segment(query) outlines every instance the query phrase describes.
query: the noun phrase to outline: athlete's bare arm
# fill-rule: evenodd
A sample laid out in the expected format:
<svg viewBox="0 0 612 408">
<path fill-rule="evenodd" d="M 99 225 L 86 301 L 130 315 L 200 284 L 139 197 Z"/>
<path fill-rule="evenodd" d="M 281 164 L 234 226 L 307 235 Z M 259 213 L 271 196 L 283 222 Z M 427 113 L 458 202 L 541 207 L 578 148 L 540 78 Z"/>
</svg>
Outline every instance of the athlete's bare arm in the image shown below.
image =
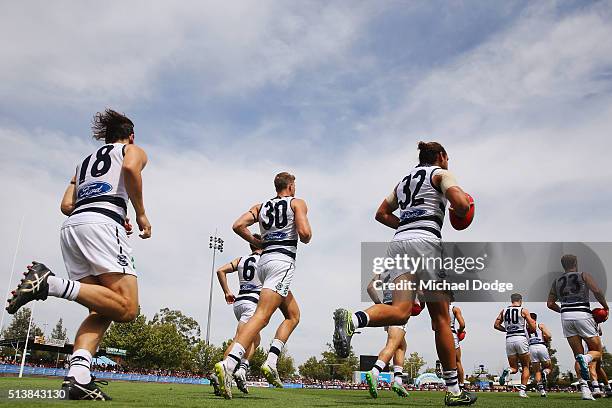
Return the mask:
<svg viewBox="0 0 612 408">
<path fill-rule="evenodd" d="M 544 324 L 540 323 L 539 326 L 539 327 L 542 332 L 543 340 L 547 343 L 548 343 L 552 340 L 552 336 L 550 331 L 549 330 Z"/>
<path fill-rule="evenodd" d="M 309 243 L 312 237 L 312 233 L 310 225 L 307 216 L 307 206 L 304 200 L 296 198 L 291 201 L 291 205 L 294 212 L 295 222 L 297 232 L 302 243 L 307 244 Z"/>
<path fill-rule="evenodd" d="M 128 144 L 125 148 L 125 154 L 123 162 L 122 169 L 124 176 L 125 185 L 128 195 L 136 214 L 136 221 L 141 232 L 140 237 L 146 239 L 151 237 L 151 225 L 147 217 L 144 206 L 142 177 L 141 173 L 147 163 L 147 156 L 143 149 L 133 144 Z"/>
<path fill-rule="evenodd" d="M 459 332 L 463 332 L 465 329 L 465 321 L 460 308 L 458 307 L 454 307 L 453 310 L 457 323 L 458 321 L 459 326 L 457 330 Z"/>
<path fill-rule="evenodd" d="M 224 265 L 219 268 L 216 273 L 220 284 L 224 293 L 225 299 L 227 304 L 231 304 L 235 302 L 235 297 L 229 287 L 227 280 L 227 274 L 231 273 L 236 271 L 241 258 L 236 258 L 231 262 Z"/>
<path fill-rule="evenodd" d="M 527 323 L 529 331 L 531 332 L 535 332 L 537 328 L 537 324 L 536 322 L 531 316 L 529 312 L 526 308 L 522 308 L 522 314 Z"/>
<path fill-rule="evenodd" d="M 494 326 L 495 329 L 504 332 L 506 332 L 506 330 L 502 323 L 503 323 L 503 309 L 499 314 L 495 321 Z"/>
<path fill-rule="evenodd" d="M 400 220 L 393 212 L 399 208 L 397 197 L 394 189 L 391 195 L 388 196 L 380 205 L 376 213 L 375 218 L 378 222 L 391 228 L 395 230 L 399 227 Z"/>
<path fill-rule="evenodd" d="M 466 193 L 459 186 L 455 184 L 454 176 L 447 170 L 437 170 L 432 177 L 432 184 L 443 192 L 445 196 L 451 204 L 449 211 L 453 211 L 458 217 L 464 217 L 469 210 L 471 205 Z"/>
<path fill-rule="evenodd" d="M 599 287 L 590 274 L 586 272 L 583 272 L 582 275 L 586 285 L 593 294 L 597 300 L 605 310 L 609 310 L 609 308 L 604 294 Z"/>
<path fill-rule="evenodd" d="M 234 223 L 232 227 L 233 231 L 242 238 L 250 244 L 257 248 L 262 248 L 262 241 L 253 236 L 251 232 L 248 227 L 249 227 L 257 222 L 259 213 L 261 208 L 261 204 L 254 204 L 249 210 L 249 211 L 241 215 Z"/>
<path fill-rule="evenodd" d="M 367 292 L 370 297 L 375 304 L 380 304 L 381 302 L 376 289 L 374 287 L 374 282 L 379 279 L 380 279 L 380 275 L 374 275 L 372 279 L 369 283 L 367 288 Z"/>
<path fill-rule="evenodd" d="M 547 302 L 547 307 L 552 310 L 560 314 L 561 310 L 561 309 L 557 302 L 556 286 L 556 282 L 553 282 L 553 283 L 550 290 Z"/>
<path fill-rule="evenodd" d="M 60 208 L 62 213 L 67 216 L 70 216 L 75 207 L 76 199 L 76 190 L 75 186 L 76 182 L 76 176 L 73 176 L 70 183 L 66 189 L 61 202 Z"/>
</svg>

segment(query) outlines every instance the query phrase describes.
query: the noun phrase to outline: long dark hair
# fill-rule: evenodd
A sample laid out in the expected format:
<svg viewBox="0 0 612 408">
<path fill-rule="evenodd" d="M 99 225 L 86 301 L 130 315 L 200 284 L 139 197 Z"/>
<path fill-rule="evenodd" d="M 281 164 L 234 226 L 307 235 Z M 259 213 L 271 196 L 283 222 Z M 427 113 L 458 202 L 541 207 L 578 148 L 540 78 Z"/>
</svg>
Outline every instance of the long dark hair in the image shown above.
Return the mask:
<svg viewBox="0 0 612 408">
<path fill-rule="evenodd" d="M 134 124 L 128 117 L 111 109 L 107 109 L 103 112 L 97 112 L 94 116 L 92 123 L 93 138 L 97 140 L 103 140 L 107 143 L 114 143 L 120 140 L 128 139 L 130 135 L 134 133 Z"/>
</svg>

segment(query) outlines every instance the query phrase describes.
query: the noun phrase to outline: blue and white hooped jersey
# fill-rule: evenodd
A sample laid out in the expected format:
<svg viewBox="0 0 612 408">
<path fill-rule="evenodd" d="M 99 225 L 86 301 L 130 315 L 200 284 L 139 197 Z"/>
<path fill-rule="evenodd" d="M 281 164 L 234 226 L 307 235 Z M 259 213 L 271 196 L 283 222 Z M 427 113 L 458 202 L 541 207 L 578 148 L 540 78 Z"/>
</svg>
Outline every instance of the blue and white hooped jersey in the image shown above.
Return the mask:
<svg viewBox="0 0 612 408">
<path fill-rule="evenodd" d="M 590 291 L 585 282 L 581 272 L 568 272 L 556 279 L 555 286 L 557 297 L 561 304 L 561 316 L 562 320 L 575 320 L 579 319 L 592 318 L 592 313 L 590 307 L 590 298 L 589 300 Z"/>
<path fill-rule="evenodd" d="M 88 218 L 102 220 L 106 217 L 111 219 L 122 225 L 127 214 L 128 193 L 125 187 L 122 169 L 125 148 L 126 144 L 118 143 L 104 145 L 85 158 L 76 168 L 76 197 L 75 208 L 65 224 L 75 223 L 79 219 L 84 219 Z"/>
<path fill-rule="evenodd" d="M 444 219 L 447 200 L 439 188 L 433 185 L 432 178 L 435 172 L 442 168 L 435 166 L 419 165 L 412 170 L 397 186 L 395 191 L 400 211 L 400 222 L 393 240 L 405 240 L 413 238 L 426 238 L 441 239 L 441 231 Z"/>
<path fill-rule="evenodd" d="M 522 306 L 508 306 L 502 311 L 503 315 L 503 320 L 504 326 L 506 330 L 506 339 L 517 337 L 527 337 L 526 321 L 522 314 L 523 308 Z"/>
<path fill-rule="evenodd" d="M 244 300 L 256 303 L 258 302 L 262 284 L 259 277 L 257 269 L 258 263 L 261 255 L 257 253 L 251 253 L 250 255 L 242 257 L 238 263 L 236 270 L 238 274 L 240 290 L 238 295 L 236 298 L 236 302 Z"/>
<path fill-rule="evenodd" d="M 534 333 L 528 333 L 529 337 L 529 345 L 545 345 L 545 344 L 542 332 L 538 324 Z"/>
<path fill-rule="evenodd" d="M 293 210 L 291 206 L 292 197 L 275 197 L 262 204 L 258 217 L 260 232 L 263 242 L 263 250 L 261 261 L 266 262 L 270 260 L 281 260 L 290 262 L 294 262 L 296 257 L 298 241 L 298 235 L 295 223 Z"/>
</svg>

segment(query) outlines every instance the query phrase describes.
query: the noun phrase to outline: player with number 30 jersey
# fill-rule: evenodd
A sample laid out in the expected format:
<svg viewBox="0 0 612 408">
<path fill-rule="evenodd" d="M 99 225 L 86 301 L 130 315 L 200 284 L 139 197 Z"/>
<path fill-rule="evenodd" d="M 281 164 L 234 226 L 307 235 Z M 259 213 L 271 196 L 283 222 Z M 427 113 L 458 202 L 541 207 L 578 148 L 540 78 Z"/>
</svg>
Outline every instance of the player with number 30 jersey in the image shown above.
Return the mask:
<svg viewBox="0 0 612 408">
<path fill-rule="evenodd" d="M 225 359 L 215 365 L 215 373 L 219 379 L 220 390 L 223 396 L 228 399 L 232 398 L 231 387 L 235 368 L 263 328 L 267 325 L 272 314 L 279 308 L 286 319 L 279 327 L 271 344 L 266 362 L 260 367 L 262 372 L 270 384 L 280 388 L 282 385 L 276 367 L 277 360 L 287 340 L 299 322 L 299 308 L 290 288 L 295 268 L 298 240 L 305 244 L 309 243 L 312 235 L 307 216 L 307 207 L 305 201 L 295 197 L 295 177 L 289 173 L 283 172 L 276 175 L 274 181 L 276 196 L 261 204 L 254 205 L 234 223 L 233 230 L 252 245 L 263 249 L 257 268 L 262 287 L 256 311 L 229 348 Z M 253 235 L 247 227 L 259 223 L 261 239 Z"/>
</svg>

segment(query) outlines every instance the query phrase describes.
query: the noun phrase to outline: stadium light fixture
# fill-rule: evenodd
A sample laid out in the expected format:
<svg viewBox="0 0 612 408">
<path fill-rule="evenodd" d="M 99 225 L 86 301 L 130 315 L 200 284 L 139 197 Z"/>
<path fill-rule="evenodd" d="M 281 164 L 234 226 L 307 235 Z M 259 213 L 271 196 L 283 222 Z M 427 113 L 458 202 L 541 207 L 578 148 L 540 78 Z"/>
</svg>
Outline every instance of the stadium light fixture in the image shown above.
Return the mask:
<svg viewBox="0 0 612 408">
<path fill-rule="evenodd" d="M 210 281 L 209 298 L 208 311 L 206 331 L 206 344 L 209 345 L 210 335 L 211 314 L 212 308 L 213 290 L 213 286 L 215 271 L 215 260 L 216 252 L 223 253 L 223 248 L 224 242 L 222 238 L 217 236 L 217 230 L 214 235 L 209 237 L 209 249 L 212 249 L 213 253 L 212 262 L 211 274 Z"/>
</svg>

